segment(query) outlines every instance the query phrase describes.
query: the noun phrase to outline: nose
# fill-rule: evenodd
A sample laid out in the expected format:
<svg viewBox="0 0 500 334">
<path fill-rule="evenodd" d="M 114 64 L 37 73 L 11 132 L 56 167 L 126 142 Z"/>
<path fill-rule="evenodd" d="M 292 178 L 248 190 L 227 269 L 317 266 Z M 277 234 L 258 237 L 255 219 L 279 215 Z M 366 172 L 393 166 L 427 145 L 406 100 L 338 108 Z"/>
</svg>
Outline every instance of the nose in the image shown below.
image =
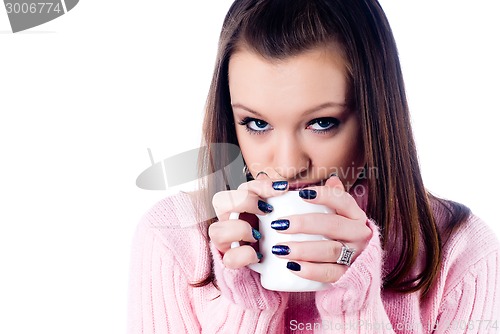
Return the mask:
<svg viewBox="0 0 500 334">
<path fill-rule="evenodd" d="M 285 136 L 279 136 L 277 137 L 273 147 L 273 168 L 281 177 L 288 180 L 299 179 L 307 173 L 311 163 L 309 156 L 301 143 L 300 138 L 294 135 L 289 135 Z"/>
</svg>

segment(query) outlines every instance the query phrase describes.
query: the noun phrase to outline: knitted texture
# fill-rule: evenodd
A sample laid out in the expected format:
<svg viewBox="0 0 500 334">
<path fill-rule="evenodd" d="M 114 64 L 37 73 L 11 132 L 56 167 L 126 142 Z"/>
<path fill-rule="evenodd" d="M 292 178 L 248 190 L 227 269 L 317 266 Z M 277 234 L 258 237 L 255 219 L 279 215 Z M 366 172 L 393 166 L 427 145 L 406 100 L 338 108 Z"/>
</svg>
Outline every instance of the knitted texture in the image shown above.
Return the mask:
<svg viewBox="0 0 500 334">
<path fill-rule="evenodd" d="M 291 293 L 268 291 L 260 286 L 258 274 L 246 268 L 236 270 L 225 268 L 220 254 L 205 236 L 206 225 L 196 223 L 195 210 L 188 195 L 180 193 L 160 201 L 144 216 L 137 229 L 132 246 L 128 327 L 128 334 L 187 333 L 246 333 L 250 334 L 289 333 L 500 333 L 500 245 L 493 232 L 477 217 L 473 216 L 456 230 L 444 245 L 444 259 L 439 277 L 426 299 L 422 301 L 418 292 L 405 295 L 381 289 L 382 261 L 394 261 L 395 254 L 382 254 L 378 227 L 371 221 L 366 222 L 373 232 L 368 245 L 338 282 L 331 284 L 330 289 L 317 292 Z M 198 288 L 189 285 L 203 279 L 209 272 L 211 263 L 214 267 L 218 289 L 211 284 Z M 434 209 L 438 225 L 443 226 L 444 212 Z M 364 207 L 363 200 L 356 198 L 359 204 Z"/>
</svg>

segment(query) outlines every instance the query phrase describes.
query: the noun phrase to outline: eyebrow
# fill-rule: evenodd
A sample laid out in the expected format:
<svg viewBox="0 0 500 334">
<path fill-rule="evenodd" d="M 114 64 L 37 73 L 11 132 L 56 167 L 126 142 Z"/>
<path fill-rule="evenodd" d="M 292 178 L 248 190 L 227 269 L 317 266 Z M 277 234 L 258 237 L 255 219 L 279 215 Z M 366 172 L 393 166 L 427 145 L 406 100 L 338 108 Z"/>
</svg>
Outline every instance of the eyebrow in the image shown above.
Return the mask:
<svg viewBox="0 0 500 334">
<path fill-rule="evenodd" d="M 305 115 L 329 108 L 340 108 L 345 109 L 346 107 L 346 103 L 327 102 L 312 108 L 308 109 L 302 114 Z M 256 111 L 239 103 L 235 103 L 231 105 L 233 108 L 237 108 L 245 110 L 260 117 L 263 117 L 263 115 Z"/>
</svg>

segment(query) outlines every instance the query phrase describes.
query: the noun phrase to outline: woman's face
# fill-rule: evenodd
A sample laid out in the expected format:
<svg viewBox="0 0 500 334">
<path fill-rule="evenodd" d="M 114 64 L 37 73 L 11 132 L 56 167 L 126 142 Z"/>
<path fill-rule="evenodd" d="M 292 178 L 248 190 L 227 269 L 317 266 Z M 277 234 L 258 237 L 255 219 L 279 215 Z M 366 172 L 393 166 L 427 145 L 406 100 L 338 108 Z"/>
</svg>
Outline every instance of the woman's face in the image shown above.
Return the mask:
<svg viewBox="0 0 500 334">
<path fill-rule="evenodd" d="M 347 109 L 346 102 L 347 87 L 346 70 L 342 56 L 321 47 L 281 61 L 277 60 L 269 61 L 250 51 L 240 50 L 231 56 L 229 64 L 229 86 L 237 137 L 245 161 L 254 178 L 260 170 L 266 172 L 272 180 L 288 180 L 290 189 L 321 184 L 332 173 L 336 172 L 347 188 L 353 185 L 364 165 L 363 148 L 359 121 L 354 111 Z"/>
</svg>

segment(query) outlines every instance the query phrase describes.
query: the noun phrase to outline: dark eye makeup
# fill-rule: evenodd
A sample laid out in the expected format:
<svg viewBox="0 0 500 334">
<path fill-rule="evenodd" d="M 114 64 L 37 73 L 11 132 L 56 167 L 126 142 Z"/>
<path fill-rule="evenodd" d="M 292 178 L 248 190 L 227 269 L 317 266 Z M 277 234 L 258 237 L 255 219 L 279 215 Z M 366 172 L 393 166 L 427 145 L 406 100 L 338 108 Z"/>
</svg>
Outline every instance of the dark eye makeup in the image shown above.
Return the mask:
<svg viewBox="0 0 500 334">
<path fill-rule="evenodd" d="M 315 133 L 323 134 L 328 133 L 338 128 L 341 122 L 336 118 L 332 117 L 323 117 L 321 118 L 317 118 L 312 120 L 307 123 L 307 129 L 309 129 Z M 263 134 L 273 129 L 267 122 L 256 118 L 250 117 L 246 117 L 239 122 L 238 123 L 239 125 L 244 126 L 247 131 L 252 134 Z"/>
</svg>

